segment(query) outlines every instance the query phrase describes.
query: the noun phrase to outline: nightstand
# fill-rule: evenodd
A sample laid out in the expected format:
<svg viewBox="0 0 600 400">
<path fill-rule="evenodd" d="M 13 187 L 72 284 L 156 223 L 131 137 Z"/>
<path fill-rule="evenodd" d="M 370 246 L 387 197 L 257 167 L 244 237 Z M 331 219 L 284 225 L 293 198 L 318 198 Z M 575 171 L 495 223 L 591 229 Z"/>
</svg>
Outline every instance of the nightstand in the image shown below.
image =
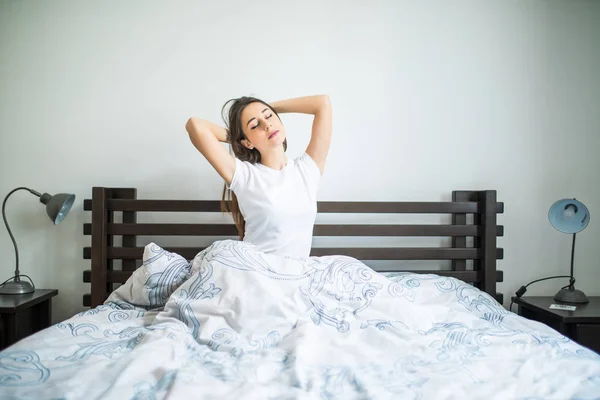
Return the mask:
<svg viewBox="0 0 600 400">
<path fill-rule="evenodd" d="M 0 351 L 20 340 L 30 335 L 50 326 L 51 322 L 51 304 L 52 298 L 58 294 L 58 290 L 54 289 L 37 289 L 34 293 L 15 295 L 0 295 Z"/>
<path fill-rule="evenodd" d="M 553 297 L 537 297 L 533 296 L 529 297 L 525 296 L 520 298 L 513 298 L 514 302 L 518 305 L 518 314 L 528 319 L 539 321 L 547 325 L 580 344 L 600 354 L 600 297 L 588 297 L 590 303 L 582 304 L 567 304 L 578 307 L 575 311 L 558 310 L 549 308 L 551 304 L 563 304 L 554 300 Z"/>
</svg>

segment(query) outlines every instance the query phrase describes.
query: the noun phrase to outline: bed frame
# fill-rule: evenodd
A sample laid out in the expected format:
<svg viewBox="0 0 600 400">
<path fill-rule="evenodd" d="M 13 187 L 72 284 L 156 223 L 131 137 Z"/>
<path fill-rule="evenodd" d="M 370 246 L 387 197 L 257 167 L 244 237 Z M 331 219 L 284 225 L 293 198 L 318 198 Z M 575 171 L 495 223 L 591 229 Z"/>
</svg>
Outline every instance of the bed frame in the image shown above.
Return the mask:
<svg viewBox="0 0 600 400">
<path fill-rule="evenodd" d="M 418 270 L 417 273 L 430 273 L 458 278 L 488 293 L 501 303 L 504 295 L 496 292 L 496 284 L 503 281 L 503 272 L 496 269 L 496 260 L 503 258 L 503 249 L 497 247 L 496 238 L 503 235 L 503 226 L 497 224 L 497 213 L 503 213 L 504 206 L 502 202 L 497 202 L 497 194 L 495 190 L 479 191 L 452 191 L 452 202 L 318 202 L 318 213 L 392 213 L 425 214 L 451 214 L 451 224 L 398 225 L 384 224 L 315 224 L 314 236 L 342 237 L 353 236 L 452 237 L 452 247 L 362 247 L 312 248 L 311 255 L 318 256 L 339 254 L 354 257 L 362 261 L 375 260 L 451 260 L 451 270 Z M 237 239 L 237 230 L 233 222 L 226 224 L 198 223 L 137 223 L 137 212 L 220 212 L 220 201 L 184 200 L 159 200 L 137 199 L 137 189 L 131 188 L 92 187 L 92 199 L 84 199 L 84 211 L 91 211 L 91 223 L 84 223 L 84 235 L 91 235 L 91 246 L 83 248 L 83 258 L 91 260 L 91 269 L 83 272 L 83 281 L 91 284 L 91 293 L 83 295 L 83 305 L 92 308 L 102 304 L 113 290 L 113 285 L 124 283 L 138 266 L 146 243 L 140 244 L 137 235 L 218 236 L 230 236 Z M 203 247 L 173 247 L 163 246 L 166 250 L 177 253 L 190 261 Z M 113 245 L 115 236 L 122 236 L 122 244 L 118 247 Z M 115 212 L 122 212 L 122 223 L 115 223 Z M 122 260 L 121 269 L 117 270 L 113 265 L 113 260 Z M 405 269 L 386 269 L 384 271 L 408 271 Z M 472 245 L 468 245 L 467 237 L 473 237 Z"/>
</svg>

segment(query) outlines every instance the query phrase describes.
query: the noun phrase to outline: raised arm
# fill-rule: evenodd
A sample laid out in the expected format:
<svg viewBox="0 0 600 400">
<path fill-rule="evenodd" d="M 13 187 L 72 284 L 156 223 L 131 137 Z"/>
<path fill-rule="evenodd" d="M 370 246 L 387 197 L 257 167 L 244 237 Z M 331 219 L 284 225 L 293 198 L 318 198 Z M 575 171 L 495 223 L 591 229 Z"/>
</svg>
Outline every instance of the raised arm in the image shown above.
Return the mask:
<svg viewBox="0 0 600 400">
<path fill-rule="evenodd" d="M 186 129 L 193 144 L 203 155 L 229 186 L 231 182 L 236 166 L 235 159 L 219 142 L 227 143 L 227 131 L 222 127 L 208 121 L 193 117 L 186 122 Z"/>
<path fill-rule="evenodd" d="M 332 130 L 332 110 L 330 101 L 328 95 L 316 95 L 312 96 L 300 97 L 273 102 L 271 105 L 278 113 L 297 113 L 310 114 L 314 115 L 311 137 L 309 144 L 306 151 L 319 167 L 321 174 L 323 174 L 330 145 Z"/>
</svg>

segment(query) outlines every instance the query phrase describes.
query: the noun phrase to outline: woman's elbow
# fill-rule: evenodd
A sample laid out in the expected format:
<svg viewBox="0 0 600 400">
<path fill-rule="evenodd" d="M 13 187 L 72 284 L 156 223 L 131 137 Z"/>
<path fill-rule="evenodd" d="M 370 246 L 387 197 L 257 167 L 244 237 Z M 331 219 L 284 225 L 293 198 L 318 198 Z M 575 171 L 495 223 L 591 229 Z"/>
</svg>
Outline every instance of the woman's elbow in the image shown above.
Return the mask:
<svg viewBox="0 0 600 400">
<path fill-rule="evenodd" d="M 322 111 L 330 111 L 331 109 L 331 103 L 330 99 L 328 95 L 320 95 L 320 99 L 319 110 Z"/>
<path fill-rule="evenodd" d="M 201 124 L 201 120 L 198 118 L 194 117 L 190 117 L 187 121 L 185 127 L 186 130 L 190 136 L 193 135 L 197 134 L 200 130 Z"/>
<path fill-rule="evenodd" d="M 194 125 L 194 117 L 191 117 L 186 121 L 185 128 L 188 133 L 193 129 Z"/>
</svg>

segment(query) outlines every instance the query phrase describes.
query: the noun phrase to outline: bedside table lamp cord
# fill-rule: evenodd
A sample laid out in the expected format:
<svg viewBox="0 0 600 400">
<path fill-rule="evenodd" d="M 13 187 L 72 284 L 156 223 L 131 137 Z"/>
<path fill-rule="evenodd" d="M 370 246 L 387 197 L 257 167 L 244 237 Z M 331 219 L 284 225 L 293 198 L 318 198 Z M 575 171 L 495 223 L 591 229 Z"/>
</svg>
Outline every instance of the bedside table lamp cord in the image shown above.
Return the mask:
<svg viewBox="0 0 600 400">
<path fill-rule="evenodd" d="M 551 276 L 553 277 L 548 277 L 535 280 L 519 288 L 515 294 L 515 295 L 516 296 L 511 299 L 511 303 L 509 309 L 512 313 L 512 307 L 514 303 L 514 298 L 520 298 L 527 290 L 527 287 L 534 283 L 542 281 L 551 279 L 564 278 L 570 278 L 570 283 L 563 288 L 565 288 L 569 287 L 575 283 L 575 279 L 570 276 Z"/>
</svg>

